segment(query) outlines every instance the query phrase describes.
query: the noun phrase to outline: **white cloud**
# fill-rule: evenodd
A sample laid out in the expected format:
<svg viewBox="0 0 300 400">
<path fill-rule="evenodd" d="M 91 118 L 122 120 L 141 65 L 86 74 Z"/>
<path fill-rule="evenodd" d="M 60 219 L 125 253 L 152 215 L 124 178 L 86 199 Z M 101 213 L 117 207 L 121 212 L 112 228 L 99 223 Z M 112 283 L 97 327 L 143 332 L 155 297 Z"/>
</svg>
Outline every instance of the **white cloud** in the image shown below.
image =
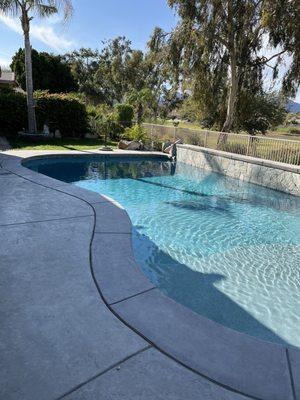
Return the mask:
<svg viewBox="0 0 300 400">
<path fill-rule="evenodd" d="M 10 65 L 12 60 L 11 59 L 11 58 L 0 57 L 0 66 L 3 68 L 9 68 L 9 64 Z"/>
<path fill-rule="evenodd" d="M 0 12 L 0 21 L 4 23 L 7 27 L 16 32 L 20 34 L 22 34 L 22 30 L 20 22 L 17 18 L 12 18 L 8 16 L 7 16 L 2 12 Z"/>
<path fill-rule="evenodd" d="M 53 49 L 57 51 L 63 51 L 67 50 L 71 47 L 74 46 L 74 42 L 65 38 L 62 36 L 57 34 L 52 26 L 42 25 L 36 25 L 32 24 L 31 29 L 31 34 L 33 37 L 46 44 Z"/>
<path fill-rule="evenodd" d="M 55 25 L 62 20 L 58 19 L 52 19 L 50 24 L 41 24 L 31 23 L 30 33 L 32 37 L 40 41 L 45 44 L 49 47 L 57 51 L 65 51 L 76 44 L 73 41 L 66 38 L 56 32 Z M 0 22 L 4 23 L 8 28 L 17 33 L 22 35 L 22 31 L 21 24 L 18 18 L 13 18 L 6 15 L 2 12 L 0 12 Z"/>
</svg>

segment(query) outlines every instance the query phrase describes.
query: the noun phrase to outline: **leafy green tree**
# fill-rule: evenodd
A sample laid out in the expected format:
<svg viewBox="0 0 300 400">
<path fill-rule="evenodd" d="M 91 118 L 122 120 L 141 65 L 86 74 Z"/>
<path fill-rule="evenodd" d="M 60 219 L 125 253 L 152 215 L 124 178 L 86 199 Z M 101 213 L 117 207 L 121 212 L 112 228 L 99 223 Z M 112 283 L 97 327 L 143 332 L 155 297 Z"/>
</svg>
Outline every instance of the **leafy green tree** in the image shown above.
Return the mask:
<svg viewBox="0 0 300 400">
<path fill-rule="evenodd" d="M 115 114 L 115 118 L 117 123 L 118 123 L 125 128 L 127 127 L 131 127 L 132 123 L 132 120 L 134 116 L 134 111 L 133 107 L 129 104 L 117 104 L 114 106 Z"/>
<path fill-rule="evenodd" d="M 285 105 L 286 101 L 276 93 L 271 92 L 269 93 L 264 93 L 254 96 L 245 93 L 241 94 L 238 100 L 238 104 L 236 116 L 235 130 L 240 131 L 246 131 L 253 136 L 257 133 L 265 134 L 270 129 L 284 123 L 287 113 Z"/>
<path fill-rule="evenodd" d="M 87 98 L 96 104 L 100 102 L 104 102 L 112 106 L 117 103 L 123 103 L 130 93 L 134 91 L 138 92 L 146 88 L 150 89 L 155 100 L 151 104 L 150 110 L 153 115 L 157 116 L 163 88 L 167 77 L 162 72 L 166 70 L 165 65 L 154 52 L 149 49 L 146 53 L 132 48 L 130 41 L 124 37 L 117 37 L 117 38 L 103 42 L 104 47 L 100 52 L 83 48 L 78 51 L 75 51 L 64 56 L 69 65 L 75 78 L 78 83 L 80 92 L 85 94 Z"/>
<path fill-rule="evenodd" d="M 106 101 L 112 105 L 116 102 L 120 103 L 124 102 L 126 94 L 132 89 L 139 90 L 143 87 L 145 73 L 144 56 L 142 51 L 132 49 L 130 41 L 124 37 L 119 37 L 105 42 L 105 46 L 100 53 L 97 71 L 95 76 L 96 84 Z"/>
<path fill-rule="evenodd" d="M 105 100 L 102 91 L 98 87 L 95 80 L 95 75 L 98 68 L 99 57 L 99 53 L 96 49 L 95 51 L 89 48 L 80 48 L 80 49 L 64 55 L 63 57 L 67 64 L 70 66 L 72 74 L 78 86 L 78 91 L 85 96 L 87 100 L 93 103 L 98 103 Z"/>
<path fill-rule="evenodd" d="M 135 89 L 130 92 L 127 97 L 127 102 L 133 106 L 135 108 L 136 114 L 137 123 L 140 124 L 143 120 L 144 114 L 146 109 L 150 107 L 153 102 L 155 102 L 155 98 L 154 98 L 153 94 L 149 88 L 144 88 L 140 90 L 139 91 Z"/>
<path fill-rule="evenodd" d="M 283 60 L 283 55 L 288 55 L 291 59 L 291 67 L 287 72 L 283 80 L 283 88 L 286 93 L 294 94 L 299 85 L 300 77 L 299 59 L 300 55 L 299 34 L 299 0 L 195 0 L 190 1 L 182 0 L 169 0 L 169 5 L 178 12 L 179 20 L 177 27 L 169 35 L 157 28 L 152 39 L 152 47 L 158 44 L 157 51 L 164 56 L 165 60 L 172 68 L 174 80 L 182 89 L 187 84 L 192 90 L 199 103 L 210 110 L 210 104 L 215 101 L 217 112 L 216 118 L 222 114 L 222 102 L 226 104 L 226 110 L 222 126 L 222 131 L 229 131 L 233 128 L 239 93 L 244 92 L 255 94 L 260 93 L 263 85 L 263 73 L 266 68 L 272 68 L 274 80 L 278 75 L 278 68 Z M 268 56 L 260 55 L 263 46 L 268 46 L 273 52 Z"/>
<path fill-rule="evenodd" d="M 30 134 L 36 132 L 36 123 L 33 93 L 32 61 L 31 56 L 30 31 L 30 23 L 35 14 L 36 15 L 41 18 L 47 17 L 58 12 L 59 8 L 63 9 L 65 19 L 72 14 L 72 5 L 71 0 L 50 0 L 46 1 L 38 0 L 0 0 L 0 10 L 7 14 L 20 17 L 24 38 L 25 60 L 26 82 L 27 101 L 28 113 L 28 130 Z"/>
<path fill-rule="evenodd" d="M 65 55 L 65 57 L 79 86 L 79 90 L 86 95 L 88 99 L 95 103 L 104 102 L 112 106 L 116 103 L 123 103 L 126 95 L 133 88 L 139 90 L 143 87 L 147 71 L 143 51 L 132 49 L 130 41 L 124 37 L 117 37 L 117 38 L 103 42 L 104 48 L 99 52 L 88 48 L 84 48 Z"/>
<path fill-rule="evenodd" d="M 181 100 L 178 96 L 178 77 L 176 63 L 174 63 L 172 58 L 169 43 L 165 40 L 169 35 L 160 28 L 156 27 L 148 42 L 148 49 L 145 58 L 148 68 L 147 78 L 145 86 L 150 87 L 155 99 L 152 103 L 151 108 L 154 118 L 159 114 L 162 119 L 166 118 L 170 112 L 180 104 Z M 184 81 L 187 81 L 186 76 Z"/>
<path fill-rule="evenodd" d="M 47 90 L 51 93 L 66 93 L 78 90 L 78 86 L 71 72 L 70 66 L 63 61 L 61 56 L 58 56 L 44 52 L 38 52 L 32 48 L 32 62 L 33 86 L 35 90 Z M 16 80 L 25 91 L 26 89 L 25 56 L 24 49 L 19 49 L 14 56 L 10 67 L 15 74 Z"/>
<path fill-rule="evenodd" d="M 199 108 L 198 103 L 194 100 L 192 96 L 187 96 L 183 101 L 181 105 L 178 110 L 181 119 L 186 120 L 190 122 L 198 122 L 202 121 L 203 118 L 202 113 Z"/>
</svg>

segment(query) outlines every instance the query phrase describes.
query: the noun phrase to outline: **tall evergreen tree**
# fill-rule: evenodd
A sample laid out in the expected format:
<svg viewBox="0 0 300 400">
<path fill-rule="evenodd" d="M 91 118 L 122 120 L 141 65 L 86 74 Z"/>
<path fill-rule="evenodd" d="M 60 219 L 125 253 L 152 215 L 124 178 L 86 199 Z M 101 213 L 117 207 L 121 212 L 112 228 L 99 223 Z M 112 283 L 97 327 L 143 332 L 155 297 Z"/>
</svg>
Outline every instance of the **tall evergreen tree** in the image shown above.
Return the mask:
<svg viewBox="0 0 300 400">
<path fill-rule="evenodd" d="M 295 94 L 300 82 L 300 42 L 299 0 L 172 0 L 168 0 L 170 6 L 175 9 L 179 17 L 179 21 L 175 29 L 168 35 L 160 30 L 156 30 L 152 39 L 153 48 L 159 43 L 158 50 L 161 53 L 165 52 L 165 59 L 172 67 L 173 72 L 179 83 L 187 83 L 197 97 L 207 105 L 209 98 L 212 103 L 215 97 L 215 105 L 221 104 L 225 100 L 226 105 L 222 130 L 227 133 L 233 126 L 239 94 L 243 91 L 258 93 L 262 90 L 263 82 L 263 72 L 265 68 L 272 68 L 274 80 L 278 74 L 278 69 L 286 54 L 291 58 L 291 65 L 283 80 L 283 90 L 288 94 Z M 263 55 L 262 51 L 267 46 L 271 55 Z"/>
<path fill-rule="evenodd" d="M 49 90 L 50 93 L 70 92 L 78 90 L 77 84 L 71 72 L 70 66 L 65 62 L 61 56 L 47 53 L 48 52 L 39 52 L 33 49 L 32 50 L 32 60 L 33 82 L 33 86 L 35 90 Z M 15 74 L 15 78 L 18 84 L 21 86 L 23 90 L 26 90 L 25 52 L 24 54 L 24 49 L 19 49 L 15 54 L 12 60 L 10 67 Z"/>
</svg>

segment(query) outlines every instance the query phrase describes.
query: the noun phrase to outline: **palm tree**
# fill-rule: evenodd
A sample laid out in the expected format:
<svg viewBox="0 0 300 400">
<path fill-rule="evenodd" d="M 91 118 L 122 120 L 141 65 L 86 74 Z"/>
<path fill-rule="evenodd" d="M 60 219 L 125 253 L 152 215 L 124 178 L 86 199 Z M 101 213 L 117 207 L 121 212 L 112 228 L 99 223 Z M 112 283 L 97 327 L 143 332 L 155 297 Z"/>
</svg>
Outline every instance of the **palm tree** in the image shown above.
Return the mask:
<svg viewBox="0 0 300 400">
<path fill-rule="evenodd" d="M 60 8 L 63 10 L 64 18 L 66 19 L 71 16 L 73 10 L 71 0 L 0 0 L 0 10 L 7 14 L 20 17 L 24 37 L 25 59 L 26 87 L 28 116 L 28 133 L 34 133 L 38 130 L 36 129 L 35 106 L 33 95 L 32 61 L 31 55 L 30 32 L 30 23 L 34 15 L 43 18 L 59 12 Z"/>
<path fill-rule="evenodd" d="M 127 97 L 127 99 L 128 103 L 132 105 L 136 110 L 137 118 L 137 123 L 141 125 L 143 118 L 145 110 L 149 105 L 155 101 L 154 96 L 152 92 L 149 88 L 144 88 L 140 90 L 139 91 L 135 89 L 130 92 Z"/>
</svg>

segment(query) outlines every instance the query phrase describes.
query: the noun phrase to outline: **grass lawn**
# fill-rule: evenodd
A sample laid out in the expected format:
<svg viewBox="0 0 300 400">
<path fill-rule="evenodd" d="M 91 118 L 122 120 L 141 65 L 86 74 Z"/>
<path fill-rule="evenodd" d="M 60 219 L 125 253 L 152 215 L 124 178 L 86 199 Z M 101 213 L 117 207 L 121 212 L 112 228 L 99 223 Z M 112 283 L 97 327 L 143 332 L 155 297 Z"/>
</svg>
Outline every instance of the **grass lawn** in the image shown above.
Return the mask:
<svg viewBox="0 0 300 400">
<path fill-rule="evenodd" d="M 282 126 L 277 128 L 276 131 L 268 132 L 265 136 L 257 135 L 255 139 L 251 140 L 249 135 L 245 134 L 235 134 L 229 135 L 226 141 L 221 147 L 218 142 L 220 134 L 219 132 L 201 129 L 199 126 L 186 122 L 181 122 L 176 131 L 176 137 L 182 139 L 186 143 L 196 145 L 213 149 L 217 149 L 233 153 L 242 154 L 260 158 L 299 165 L 300 163 L 300 131 L 299 127 L 290 126 L 286 127 Z M 153 137 L 171 139 L 174 134 L 174 128 L 169 121 L 161 126 L 147 126 L 148 135 L 152 133 Z M 292 140 L 295 142 L 281 141 L 275 141 L 280 138 Z"/>
<path fill-rule="evenodd" d="M 93 150 L 98 149 L 104 145 L 103 141 L 99 139 L 85 139 L 65 138 L 59 139 L 51 138 L 38 142 L 30 142 L 21 138 L 8 138 L 10 144 L 13 149 L 28 150 Z M 113 148 L 117 148 L 117 142 L 113 141 L 109 141 L 107 144 L 108 146 Z"/>
<path fill-rule="evenodd" d="M 300 140 L 300 127 L 298 126 L 293 126 L 289 125 L 291 126 L 280 126 L 274 131 L 269 131 L 267 135 L 267 136 L 277 138 L 281 138 L 289 140 Z"/>
<path fill-rule="evenodd" d="M 300 141 L 300 127 L 298 126 L 288 125 L 290 126 L 280 126 L 275 130 L 271 130 L 267 132 L 266 136 L 269 137 L 280 138 L 290 140 L 295 140 Z M 195 130 L 203 131 L 204 129 L 199 126 L 199 124 L 195 123 L 184 122 L 180 122 L 178 128 L 181 129 L 179 128 L 186 129 L 184 128 Z M 170 121 L 158 121 L 157 123 L 163 125 L 167 127 L 174 127 L 173 123 Z M 248 134 L 245 131 L 244 134 Z"/>
</svg>

